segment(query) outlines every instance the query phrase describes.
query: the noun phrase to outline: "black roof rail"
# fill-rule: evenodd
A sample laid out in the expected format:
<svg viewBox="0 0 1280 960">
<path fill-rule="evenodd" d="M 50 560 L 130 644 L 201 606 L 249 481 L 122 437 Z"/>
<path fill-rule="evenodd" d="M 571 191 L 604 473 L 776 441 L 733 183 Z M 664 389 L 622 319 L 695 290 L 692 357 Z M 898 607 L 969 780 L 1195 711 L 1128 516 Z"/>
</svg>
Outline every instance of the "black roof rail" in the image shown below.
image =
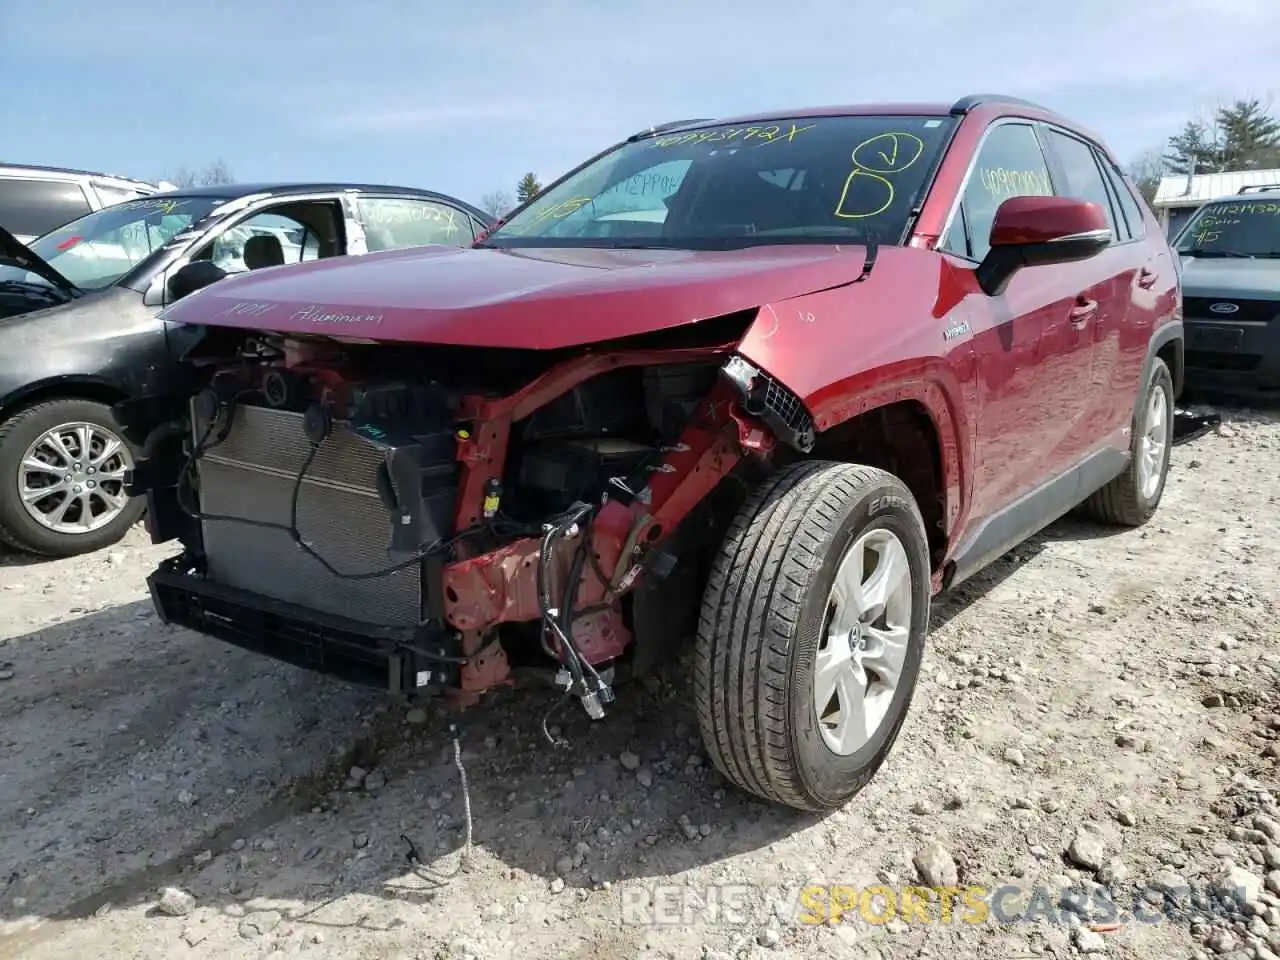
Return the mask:
<svg viewBox="0 0 1280 960">
<path fill-rule="evenodd" d="M 632 142 L 675 129 L 688 126 L 713 122 L 714 118 L 695 118 L 658 124 L 630 136 L 626 138 L 627 142 Z"/>
<path fill-rule="evenodd" d="M 1267 192 L 1280 190 L 1280 183 L 1274 183 L 1270 184 L 1265 184 L 1247 185 L 1239 189 L 1238 194 L 1243 194 L 1257 192 Z"/>
<path fill-rule="evenodd" d="M 979 106 L 989 103 L 999 103 L 1033 109 L 1046 112 L 1052 112 L 1042 105 L 1016 97 L 999 94 L 985 93 L 981 94 L 972 94 L 961 98 L 954 103 L 950 110 L 951 115 L 964 115 Z"/>
</svg>

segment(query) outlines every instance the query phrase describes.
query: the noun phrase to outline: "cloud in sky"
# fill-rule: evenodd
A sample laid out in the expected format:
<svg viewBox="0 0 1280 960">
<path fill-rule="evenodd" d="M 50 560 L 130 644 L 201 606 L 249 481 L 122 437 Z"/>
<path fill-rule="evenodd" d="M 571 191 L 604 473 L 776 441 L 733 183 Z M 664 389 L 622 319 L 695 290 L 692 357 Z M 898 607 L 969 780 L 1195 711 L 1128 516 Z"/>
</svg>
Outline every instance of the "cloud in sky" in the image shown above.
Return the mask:
<svg viewBox="0 0 1280 960">
<path fill-rule="evenodd" d="M 223 158 L 243 178 L 340 178 L 422 184 L 473 198 L 494 187 L 508 188 L 528 169 L 548 180 L 609 143 L 656 121 L 792 106 L 899 100 L 951 100 L 965 93 L 994 90 L 1045 102 L 1095 129 L 1123 158 L 1159 145 L 1189 117 L 1239 96 L 1270 97 L 1280 45 L 1280 5 L 1273 0 L 1169 0 L 1157 6 L 1135 0 L 1072 0 L 1060 4 L 985 0 L 927 0 L 882 4 L 859 0 L 793 0 L 788 5 L 747 0 L 520 3 L 498 0 L 446 10 L 407 0 L 340 3 L 335 0 L 229 0 L 213 8 L 146 0 L 67 0 L 0 14 L 0 128 L 5 129 L 6 159 L 95 167 L 155 178 L 175 166 Z"/>
</svg>

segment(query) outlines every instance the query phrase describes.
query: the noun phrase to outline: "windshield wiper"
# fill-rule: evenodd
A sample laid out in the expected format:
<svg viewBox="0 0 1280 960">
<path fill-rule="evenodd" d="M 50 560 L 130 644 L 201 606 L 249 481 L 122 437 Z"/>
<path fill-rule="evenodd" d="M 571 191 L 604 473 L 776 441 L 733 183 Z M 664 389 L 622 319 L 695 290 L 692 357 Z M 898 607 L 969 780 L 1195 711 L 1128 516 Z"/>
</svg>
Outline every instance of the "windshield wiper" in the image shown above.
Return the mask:
<svg viewBox="0 0 1280 960">
<path fill-rule="evenodd" d="M 1201 248 L 1192 248 L 1178 252 L 1182 255 L 1198 258 L 1252 258 L 1254 255 L 1228 250 L 1208 250 Z"/>
</svg>

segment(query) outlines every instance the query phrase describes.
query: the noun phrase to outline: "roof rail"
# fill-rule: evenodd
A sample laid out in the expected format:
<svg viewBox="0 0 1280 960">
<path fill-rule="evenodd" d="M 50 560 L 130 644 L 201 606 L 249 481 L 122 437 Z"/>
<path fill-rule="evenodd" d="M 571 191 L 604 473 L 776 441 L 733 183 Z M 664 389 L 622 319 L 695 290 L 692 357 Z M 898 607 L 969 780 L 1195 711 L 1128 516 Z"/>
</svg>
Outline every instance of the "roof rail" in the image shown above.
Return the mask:
<svg viewBox="0 0 1280 960">
<path fill-rule="evenodd" d="M 627 142 L 634 142 L 641 139 L 682 127 L 713 122 L 714 118 L 695 118 L 658 124 L 634 134 L 627 138 Z"/>
<path fill-rule="evenodd" d="M 1040 111 L 1049 112 L 1048 108 L 1036 103 L 1020 98 L 998 94 L 985 93 L 968 95 L 957 100 L 950 109 L 951 115 L 964 115 L 979 106 L 990 103 L 998 103 L 1035 109 Z"/>
<path fill-rule="evenodd" d="M 1264 184 L 1248 185 L 1240 188 L 1237 194 L 1243 194 L 1257 192 L 1263 192 L 1276 191 L 1280 190 L 1280 183 L 1272 183 L 1270 184 Z"/>
</svg>

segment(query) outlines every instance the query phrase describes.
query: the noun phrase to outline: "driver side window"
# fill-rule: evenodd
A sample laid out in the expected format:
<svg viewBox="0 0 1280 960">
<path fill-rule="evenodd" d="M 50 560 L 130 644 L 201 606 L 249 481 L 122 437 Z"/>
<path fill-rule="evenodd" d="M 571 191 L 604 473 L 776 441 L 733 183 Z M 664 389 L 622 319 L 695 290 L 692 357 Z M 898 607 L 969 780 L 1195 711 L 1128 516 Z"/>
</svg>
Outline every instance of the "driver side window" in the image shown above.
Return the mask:
<svg viewBox="0 0 1280 960">
<path fill-rule="evenodd" d="M 293 264 L 316 258 L 318 254 L 318 240 L 305 225 L 290 217 L 268 212 L 255 215 L 227 229 L 213 241 L 211 258 L 213 263 L 229 274 L 239 273 L 265 266 Z"/>
<path fill-rule="evenodd" d="M 1020 123 L 1005 123 L 992 129 L 982 144 L 952 223 L 939 245 L 939 249 L 977 261 L 983 260 L 989 249 L 989 238 L 997 208 L 1004 200 L 1017 196 L 1049 196 L 1054 192 L 1046 160 L 1033 126 Z"/>
</svg>

